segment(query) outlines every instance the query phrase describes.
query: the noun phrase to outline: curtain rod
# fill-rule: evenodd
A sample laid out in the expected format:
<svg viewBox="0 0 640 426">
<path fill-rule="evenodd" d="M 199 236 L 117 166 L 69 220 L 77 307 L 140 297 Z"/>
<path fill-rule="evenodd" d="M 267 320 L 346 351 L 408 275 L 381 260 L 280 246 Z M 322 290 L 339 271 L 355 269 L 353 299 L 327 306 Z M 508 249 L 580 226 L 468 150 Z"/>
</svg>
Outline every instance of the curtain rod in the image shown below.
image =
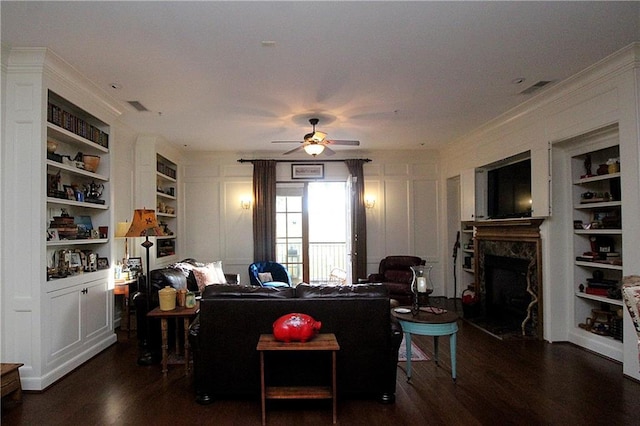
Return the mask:
<svg viewBox="0 0 640 426">
<path fill-rule="evenodd" d="M 343 162 L 349 159 L 338 159 L 316 160 L 303 159 L 301 160 L 289 160 L 267 159 L 241 159 L 236 160 L 240 163 L 243 163 L 257 161 L 271 160 L 280 163 L 307 163 L 330 162 Z M 361 160 L 365 162 L 371 162 L 371 159 L 356 159 Z"/>
</svg>

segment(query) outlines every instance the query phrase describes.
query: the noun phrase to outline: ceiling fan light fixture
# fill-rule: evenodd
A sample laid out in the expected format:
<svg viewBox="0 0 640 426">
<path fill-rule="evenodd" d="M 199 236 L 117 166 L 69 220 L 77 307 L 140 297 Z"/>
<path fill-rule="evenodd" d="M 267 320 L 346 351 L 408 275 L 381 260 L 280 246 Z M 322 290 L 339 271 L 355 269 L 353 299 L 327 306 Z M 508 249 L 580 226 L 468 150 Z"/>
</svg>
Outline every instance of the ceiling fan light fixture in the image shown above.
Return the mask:
<svg viewBox="0 0 640 426">
<path fill-rule="evenodd" d="M 315 156 L 323 152 L 325 147 L 324 145 L 313 142 L 304 146 L 304 149 L 306 153 L 310 155 Z"/>
</svg>

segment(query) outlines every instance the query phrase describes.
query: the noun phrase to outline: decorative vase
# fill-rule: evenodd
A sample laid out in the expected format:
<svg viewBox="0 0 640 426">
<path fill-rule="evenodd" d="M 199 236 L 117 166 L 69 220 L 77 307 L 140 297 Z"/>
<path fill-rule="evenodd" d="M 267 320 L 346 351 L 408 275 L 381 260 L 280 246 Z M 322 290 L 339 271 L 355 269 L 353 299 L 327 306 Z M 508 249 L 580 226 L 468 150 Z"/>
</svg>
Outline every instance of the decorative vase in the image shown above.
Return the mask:
<svg viewBox="0 0 640 426">
<path fill-rule="evenodd" d="M 158 291 L 159 298 L 160 310 L 165 311 L 170 311 L 175 309 L 176 305 L 176 289 L 166 285 L 163 289 Z"/>
<path fill-rule="evenodd" d="M 82 158 L 83 159 L 84 167 L 85 170 L 91 172 L 96 172 L 100 163 L 100 157 L 98 156 L 92 155 L 88 155 L 84 154 Z"/>
<path fill-rule="evenodd" d="M 54 153 L 58 146 L 58 144 L 56 141 L 52 140 L 47 140 L 47 151 L 50 153 Z"/>
</svg>

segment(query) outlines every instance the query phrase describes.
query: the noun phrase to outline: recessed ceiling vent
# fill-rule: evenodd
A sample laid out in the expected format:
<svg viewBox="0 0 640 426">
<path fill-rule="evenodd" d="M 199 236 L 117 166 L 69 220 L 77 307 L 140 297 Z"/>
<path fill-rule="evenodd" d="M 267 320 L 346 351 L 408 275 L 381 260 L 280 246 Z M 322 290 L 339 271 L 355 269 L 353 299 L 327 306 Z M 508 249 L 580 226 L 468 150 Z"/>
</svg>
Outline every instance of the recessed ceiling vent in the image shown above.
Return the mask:
<svg viewBox="0 0 640 426">
<path fill-rule="evenodd" d="M 139 112 L 144 112 L 149 111 L 147 108 L 138 101 L 127 101 L 131 106 Z"/>
<path fill-rule="evenodd" d="M 532 93 L 538 90 L 551 83 L 553 81 L 547 81 L 541 80 L 529 87 L 520 92 L 520 94 L 527 95 Z"/>
</svg>

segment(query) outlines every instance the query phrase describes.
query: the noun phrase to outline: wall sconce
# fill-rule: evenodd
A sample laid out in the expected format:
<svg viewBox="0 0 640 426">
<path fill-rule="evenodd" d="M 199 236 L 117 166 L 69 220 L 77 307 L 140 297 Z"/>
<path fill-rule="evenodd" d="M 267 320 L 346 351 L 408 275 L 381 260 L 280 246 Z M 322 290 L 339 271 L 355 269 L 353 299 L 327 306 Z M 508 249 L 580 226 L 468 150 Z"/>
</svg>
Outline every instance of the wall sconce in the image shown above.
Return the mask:
<svg viewBox="0 0 640 426">
<path fill-rule="evenodd" d="M 375 203 L 376 201 L 374 197 L 372 196 L 366 196 L 364 202 L 366 210 L 367 209 L 371 209 L 375 207 Z"/>
<path fill-rule="evenodd" d="M 241 198 L 240 203 L 242 209 L 246 210 L 250 209 L 252 200 L 249 198 Z"/>
</svg>

